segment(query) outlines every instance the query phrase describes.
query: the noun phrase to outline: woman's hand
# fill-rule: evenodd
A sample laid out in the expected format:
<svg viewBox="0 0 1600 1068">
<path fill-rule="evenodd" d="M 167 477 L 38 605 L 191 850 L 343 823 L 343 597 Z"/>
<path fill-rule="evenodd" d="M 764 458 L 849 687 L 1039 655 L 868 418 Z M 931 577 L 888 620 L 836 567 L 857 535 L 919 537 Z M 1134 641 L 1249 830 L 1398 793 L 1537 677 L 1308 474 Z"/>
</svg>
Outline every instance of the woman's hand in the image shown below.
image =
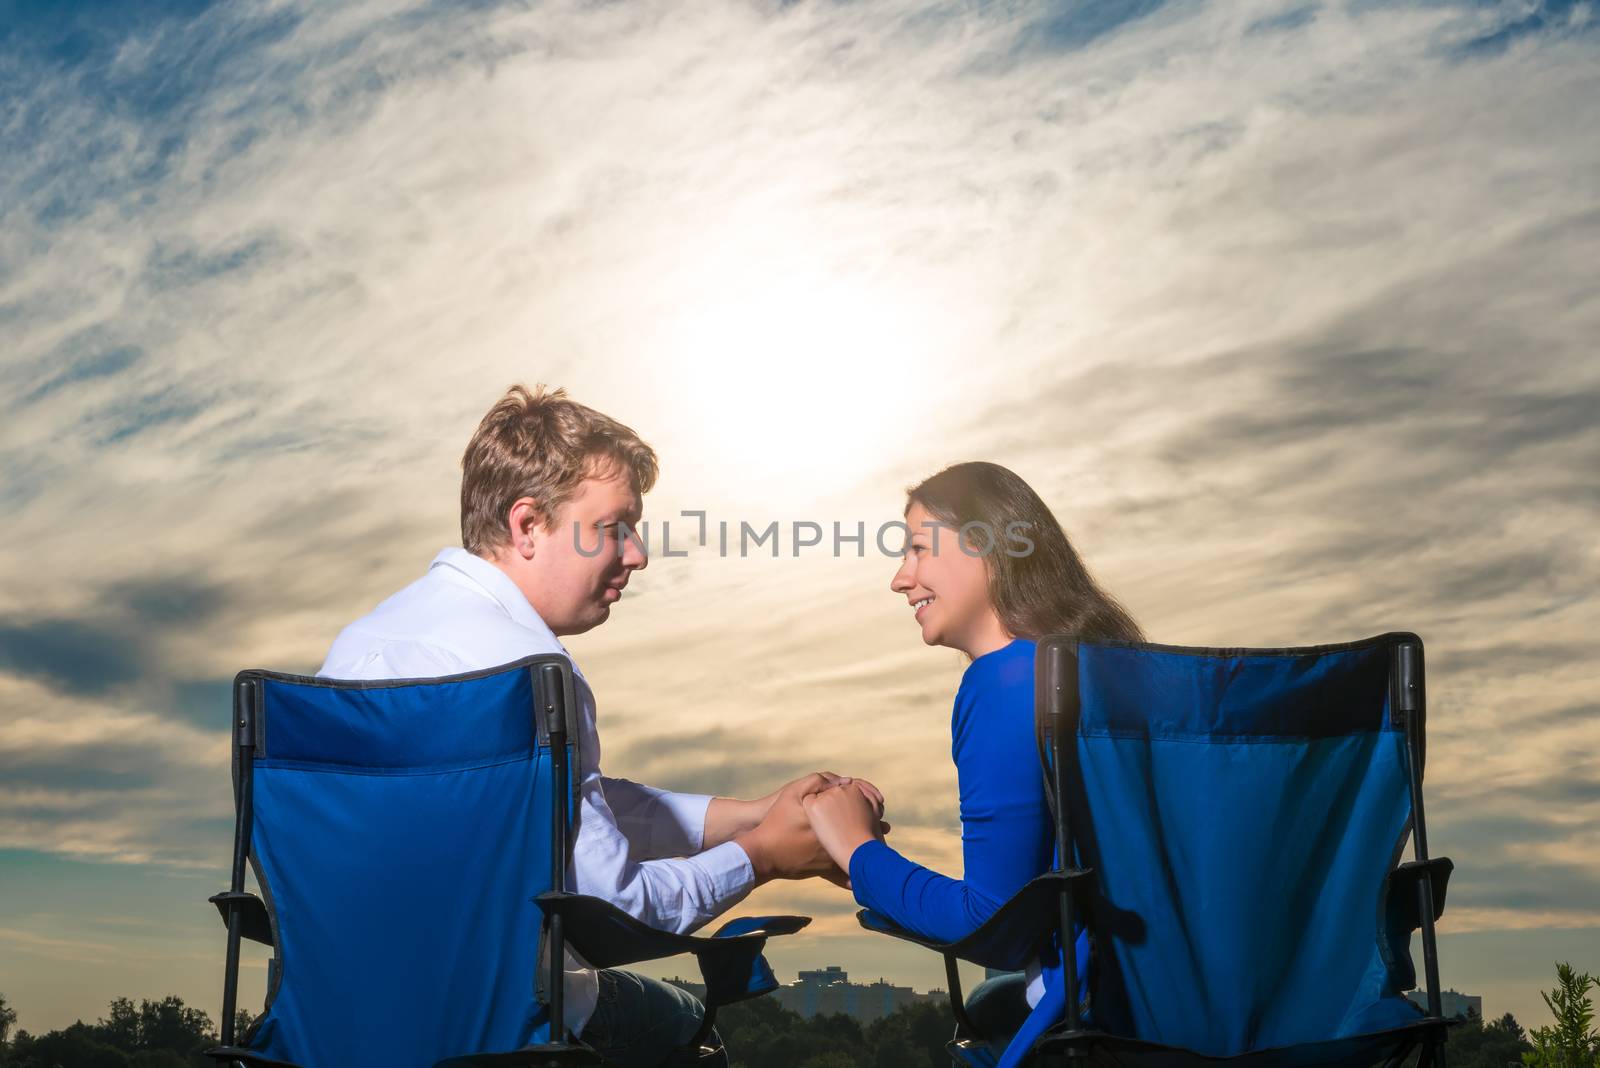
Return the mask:
<svg viewBox="0 0 1600 1068">
<path fill-rule="evenodd" d="M 758 812 L 752 825 L 764 819 L 775 802 L 785 793 L 796 794 L 801 798 L 833 787 L 854 783 L 858 784 L 869 798 L 873 800 L 881 814 L 885 802 L 882 792 L 867 780 L 838 774 L 830 771 L 817 771 L 788 783 L 764 797 L 748 803 Z"/>
<path fill-rule="evenodd" d="M 889 828 L 882 820 L 883 810 L 882 795 L 873 787 L 859 780 L 838 785 L 804 796 L 801 803 L 819 842 L 842 872 L 848 873 L 850 859 L 856 848 L 868 841 L 881 837 Z"/>
<path fill-rule="evenodd" d="M 762 797 L 746 800 L 715 796 L 709 804 L 705 818 L 702 839 L 702 848 L 707 849 L 752 831 L 765 820 L 779 799 L 786 796 L 797 804 L 800 797 L 851 780 L 830 771 L 817 771 L 796 779 Z"/>
</svg>

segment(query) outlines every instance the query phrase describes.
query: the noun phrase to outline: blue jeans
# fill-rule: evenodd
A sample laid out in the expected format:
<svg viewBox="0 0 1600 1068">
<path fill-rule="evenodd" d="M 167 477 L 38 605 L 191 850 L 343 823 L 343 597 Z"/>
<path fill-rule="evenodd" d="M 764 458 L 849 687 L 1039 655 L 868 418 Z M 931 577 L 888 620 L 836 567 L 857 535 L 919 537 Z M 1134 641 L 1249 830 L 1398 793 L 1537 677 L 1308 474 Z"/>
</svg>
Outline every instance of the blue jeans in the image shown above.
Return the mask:
<svg viewBox="0 0 1600 1068">
<path fill-rule="evenodd" d="M 598 972 L 598 998 L 595 1010 L 579 1037 L 598 1052 L 606 1062 L 622 1068 L 657 1068 L 690 1041 L 702 1022 L 704 1010 L 699 1001 L 687 991 L 662 981 L 621 970 L 603 969 Z M 698 1063 L 708 1068 L 727 1068 L 726 1054 L 718 1058 Z M 707 1043 L 716 1048 L 722 1044 L 714 1029 Z"/>
<path fill-rule="evenodd" d="M 985 980 L 974 987 L 965 1002 L 964 1008 L 974 1027 L 998 1057 L 1030 1013 L 1026 997 L 1027 979 L 1022 971 L 999 975 Z"/>
</svg>

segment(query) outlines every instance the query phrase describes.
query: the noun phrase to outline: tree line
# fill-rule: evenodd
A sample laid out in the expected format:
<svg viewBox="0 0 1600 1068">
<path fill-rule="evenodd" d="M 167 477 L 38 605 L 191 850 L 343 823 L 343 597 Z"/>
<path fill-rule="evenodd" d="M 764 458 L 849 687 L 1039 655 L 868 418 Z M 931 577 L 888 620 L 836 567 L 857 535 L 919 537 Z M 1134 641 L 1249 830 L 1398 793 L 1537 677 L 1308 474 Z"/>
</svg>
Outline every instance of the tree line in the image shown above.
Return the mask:
<svg viewBox="0 0 1600 1068">
<path fill-rule="evenodd" d="M 951 1063 L 944 1047 L 955 1026 L 948 1002 L 930 1001 L 907 1005 L 866 1025 L 845 1015 L 820 1015 L 807 1020 L 766 997 L 720 1008 L 716 1024 L 730 1052 L 732 1068 L 944 1068 Z M 215 1068 L 202 1052 L 219 1041 L 211 1017 L 174 996 L 135 1004 L 125 997 L 112 1000 L 107 1015 L 91 1024 L 81 1022 L 37 1036 L 15 1029 L 16 1015 L 0 995 L 0 1068 Z M 1600 1068 L 1600 1044 L 1590 992 L 1600 981 L 1563 963 L 1557 966 L 1557 987 L 1542 994 L 1555 1022 L 1527 1033 L 1510 1012 L 1488 1024 L 1472 1015 L 1451 1030 L 1447 1053 L 1451 1068 Z M 241 1012 L 235 1024 L 242 1030 L 250 1023 L 250 1014 Z"/>
<path fill-rule="evenodd" d="M 0 994 L 0 1065 L 4 1068 L 216 1068 L 201 1052 L 219 1042 L 210 1014 L 186 1005 L 181 998 L 170 995 L 157 1001 L 143 1000 L 136 1006 L 129 998 L 116 998 L 110 1004 L 108 1014 L 91 1025 L 80 1020 L 67 1027 L 36 1036 L 22 1029 L 13 1033 L 17 1015 Z M 241 1021 L 249 1023 L 249 1014 L 241 1014 Z"/>
</svg>

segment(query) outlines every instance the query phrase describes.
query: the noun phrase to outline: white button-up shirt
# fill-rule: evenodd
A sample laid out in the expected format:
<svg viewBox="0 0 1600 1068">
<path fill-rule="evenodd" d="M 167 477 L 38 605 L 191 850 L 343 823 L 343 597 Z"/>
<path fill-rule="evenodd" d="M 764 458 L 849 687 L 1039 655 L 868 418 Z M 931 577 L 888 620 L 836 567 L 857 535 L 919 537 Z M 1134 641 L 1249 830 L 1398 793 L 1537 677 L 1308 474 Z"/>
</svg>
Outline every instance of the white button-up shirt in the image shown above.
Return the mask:
<svg viewBox="0 0 1600 1068">
<path fill-rule="evenodd" d="M 742 847 L 730 841 L 702 851 L 704 823 L 711 796 L 669 792 L 601 774 L 594 694 L 574 661 L 580 779 L 579 820 L 569 878 L 574 891 L 608 900 L 652 927 L 680 933 L 690 932 L 741 900 L 754 887 L 754 871 Z M 458 547 L 440 551 L 425 575 L 378 605 L 371 613 L 346 627 L 338 636 L 318 674 L 325 678 L 367 680 L 439 677 L 489 668 L 540 653 L 559 653 L 573 659 L 509 576 L 492 563 Z M 593 1012 L 597 996 L 597 974 L 568 949 L 564 1013 L 569 1031 L 579 1035 Z"/>
</svg>

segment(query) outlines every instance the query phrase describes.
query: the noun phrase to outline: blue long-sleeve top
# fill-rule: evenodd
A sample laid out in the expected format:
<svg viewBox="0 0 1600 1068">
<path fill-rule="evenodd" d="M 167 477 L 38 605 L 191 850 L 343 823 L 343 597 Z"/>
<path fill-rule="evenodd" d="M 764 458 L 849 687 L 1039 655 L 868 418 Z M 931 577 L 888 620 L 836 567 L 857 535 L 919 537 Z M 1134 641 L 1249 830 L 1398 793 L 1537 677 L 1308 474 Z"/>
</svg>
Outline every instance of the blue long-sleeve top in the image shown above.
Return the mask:
<svg viewBox="0 0 1600 1068">
<path fill-rule="evenodd" d="M 1053 855 L 1053 831 L 1034 732 L 1034 640 L 1016 637 L 1008 645 L 975 658 L 966 668 L 956 694 L 952 716 L 952 754 L 958 775 L 964 878 L 954 879 L 912 862 L 882 840 L 866 841 L 851 854 L 848 867 L 856 901 L 907 930 L 933 940 L 950 943 L 970 934 L 1031 879 L 1050 869 Z"/>
</svg>

